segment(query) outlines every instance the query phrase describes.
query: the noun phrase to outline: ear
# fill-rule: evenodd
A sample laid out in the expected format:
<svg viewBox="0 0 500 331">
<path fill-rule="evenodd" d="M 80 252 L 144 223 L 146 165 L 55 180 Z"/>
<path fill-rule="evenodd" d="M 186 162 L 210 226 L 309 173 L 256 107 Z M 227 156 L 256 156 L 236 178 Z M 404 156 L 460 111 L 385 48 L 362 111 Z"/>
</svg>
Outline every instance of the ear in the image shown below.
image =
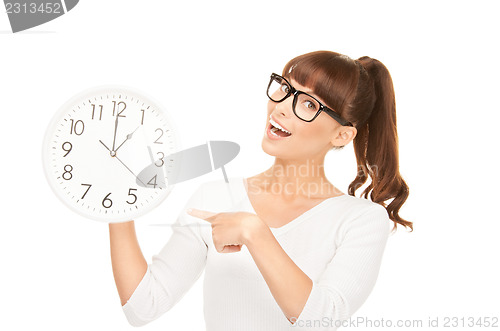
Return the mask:
<svg viewBox="0 0 500 331">
<path fill-rule="evenodd" d="M 348 126 L 342 126 L 337 130 L 336 130 L 331 140 L 332 145 L 335 146 L 341 147 L 346 145 L 354 139 L 357 133 L 357 132 L 356 128 Z"/>
</svg>

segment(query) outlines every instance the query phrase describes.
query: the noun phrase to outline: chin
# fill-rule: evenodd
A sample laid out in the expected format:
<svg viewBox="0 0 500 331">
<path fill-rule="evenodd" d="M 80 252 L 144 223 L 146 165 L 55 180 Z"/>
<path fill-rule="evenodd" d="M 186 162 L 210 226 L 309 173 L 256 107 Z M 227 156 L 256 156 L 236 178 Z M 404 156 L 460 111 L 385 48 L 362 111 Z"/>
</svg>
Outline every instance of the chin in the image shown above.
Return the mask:
<svg viewBox="0 0 500 331">
<path fill-rule="evenodd" d="M 272 144 L 273 143 L 266 140 L 268 138 L 264 137 L 261 144 L 261 147 L 264 152 L 269 155 L 272 156 L 278 157 L 280 153 L 280 151 L 277 146 L 273 146 Z"/>
<path fill-rule="evenodd" d="M 290 154 L 290 152 L 296 152 L 294 151 L 290 151 L 288 150 L 283 148 L 283 146 L 278 146 L 269 141 L 266 141 L 267 137 L 264 137 L 262 141 L 261 147 L 264 152 L 269 155 L 277 158 L 284 159 L 291 159 Z"/>
</svg>

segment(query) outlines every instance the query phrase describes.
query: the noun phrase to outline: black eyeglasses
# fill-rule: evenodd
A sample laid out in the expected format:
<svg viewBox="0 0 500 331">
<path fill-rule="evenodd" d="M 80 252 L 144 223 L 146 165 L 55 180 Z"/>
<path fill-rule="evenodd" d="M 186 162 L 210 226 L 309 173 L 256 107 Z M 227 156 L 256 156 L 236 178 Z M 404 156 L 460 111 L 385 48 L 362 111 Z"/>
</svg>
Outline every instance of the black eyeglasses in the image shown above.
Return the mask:
<svg viewBox="0 0 500 331">
<path fill-rule="evenodd" d="M 307 93 L 297 90 L 283 77 L 274 73 L 271 75 L 269 84 L 267 90 L 267 95 L 270 100 L 278 103 L 283 101 L 293 94 L 293 104 L 292 108 L 295 115 L 300 119 L 307 122 L 311 122 L 323 111 L 334 119 L 343 126 L 353 126 L 350 122 L 342 118 L 333 110 L 325 106 L 315 98 Z"/>
</svg>

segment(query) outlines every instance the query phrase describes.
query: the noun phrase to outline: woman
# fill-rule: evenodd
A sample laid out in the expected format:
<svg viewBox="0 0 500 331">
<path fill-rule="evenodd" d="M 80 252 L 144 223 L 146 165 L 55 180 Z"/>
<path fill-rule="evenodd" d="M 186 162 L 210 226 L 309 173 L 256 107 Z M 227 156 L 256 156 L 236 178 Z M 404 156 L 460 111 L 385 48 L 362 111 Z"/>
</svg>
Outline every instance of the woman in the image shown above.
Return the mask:
<svg viewBox="0 0 500 331">
<path fill-rule="evenodd" d="M 171 238 L 150 265 L 146 263 L 136 239 L 133 221 L 110 225 L 111 254 L 115 279 L 125 315 L 132 325 L 139 326 L 154 320 L 175 305 L 205 270 L 204 291 L 204 311 L 207 330 L 282 330 L 295 329 L 334 330 L 350 317 L 366 300 L 376 281 L 391 222 L 412 228 L 412 223 L 401 218 L 397 213 L 408 196 L 408 187 L 399 174 L 394 90 L 389 72 L 381 62 L 366 56 L 356 60 L 334 52 L 318 51 L 295 57 L 285 67 L 281 75 L 271 74 L 267 93 L 269 97 L 266 126 L 262 147 L 265 152 L 276 157 L 272 167 L 256 176 L 204 183 L 192 196 L 175 224 Z M 353 140 L 358 167 L 357 175 L 345 194 L 327 180 L 323 168 L 324 157 L 329 150 L 342 148 Z M 364 198 L 354 197 L 355 191 L 366 182 L 368 174 L 372 181 L 363 192 Z M 387 199 L 393 199 L 389 205 L 384 204 Z"/>
</svg>

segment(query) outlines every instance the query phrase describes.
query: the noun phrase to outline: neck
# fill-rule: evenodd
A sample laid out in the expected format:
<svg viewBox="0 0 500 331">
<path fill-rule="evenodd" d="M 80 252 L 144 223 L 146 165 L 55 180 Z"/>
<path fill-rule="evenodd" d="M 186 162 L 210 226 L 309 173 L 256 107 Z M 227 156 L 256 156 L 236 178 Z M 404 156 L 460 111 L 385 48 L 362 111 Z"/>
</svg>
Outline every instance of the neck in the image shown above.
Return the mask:
<svg viewBox="0 0 500 331">
<path fill-rule="evenodd" d="M 324 157 L 320 159 L 290 160 L 276 158 L 273 165 L 259 176 L 261 180 L 260 186 L 267 192 L 281 197 L 286 200 L 294 200 L 298 198 L 325 198 L 341 194 L 343 193 L 334 187 L 327 179 L 324 172 Z"/>
</svg>

